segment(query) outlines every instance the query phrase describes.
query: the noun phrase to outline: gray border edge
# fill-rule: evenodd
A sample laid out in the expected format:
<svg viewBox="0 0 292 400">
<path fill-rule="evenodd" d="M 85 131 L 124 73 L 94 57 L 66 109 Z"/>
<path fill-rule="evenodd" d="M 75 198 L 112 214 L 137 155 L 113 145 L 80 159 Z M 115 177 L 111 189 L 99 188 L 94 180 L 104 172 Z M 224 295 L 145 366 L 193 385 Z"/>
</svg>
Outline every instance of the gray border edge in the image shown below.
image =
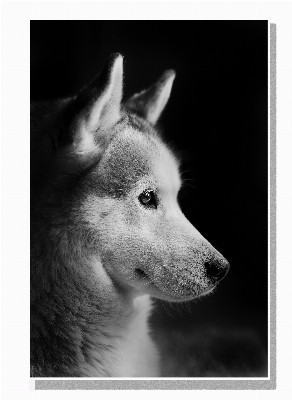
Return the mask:
<svg viewBox="0 0 292 400">
<path fill-rule="evenodd" d="M 215 390 L 272 390 L 276 389 L 276 24 L 270 24 L 270 307 L 270 380 L 230 380 L 226 379 L 216 380 L 105 380 L 101 379 L 87 380 L 35 380 L 35 390 L 200 390 L 204 389 Z"/>
</svg>

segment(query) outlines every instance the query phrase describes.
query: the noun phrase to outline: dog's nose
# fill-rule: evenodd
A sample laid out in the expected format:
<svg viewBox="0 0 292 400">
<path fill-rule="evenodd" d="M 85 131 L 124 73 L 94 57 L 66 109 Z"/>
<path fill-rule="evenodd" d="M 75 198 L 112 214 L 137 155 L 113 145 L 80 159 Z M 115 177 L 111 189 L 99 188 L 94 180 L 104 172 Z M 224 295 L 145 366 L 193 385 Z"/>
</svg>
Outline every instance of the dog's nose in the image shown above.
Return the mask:
<svg viewBox="0 0 292 400">
<path fill-rule="evenodd" d="M 205 262 L 204 267 L 205 265 L 206 272 L 208 277 L 218 282 L 224 278 L 228 272 L 230 268 L 230 266 L 227 260 L 220 260 Z"/>
</svg>

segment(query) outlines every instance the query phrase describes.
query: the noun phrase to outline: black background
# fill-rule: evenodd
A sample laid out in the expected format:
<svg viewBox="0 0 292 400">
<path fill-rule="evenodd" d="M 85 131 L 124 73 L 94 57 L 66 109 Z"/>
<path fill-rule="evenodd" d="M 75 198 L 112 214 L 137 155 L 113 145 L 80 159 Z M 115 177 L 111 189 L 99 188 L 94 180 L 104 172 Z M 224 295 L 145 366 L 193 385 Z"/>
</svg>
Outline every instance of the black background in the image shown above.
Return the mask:
<svg viewBox="0 0 292 400">
<path fill-rule="evenodd" d="M 267 348 L 268 288 L 268 26 L 267 21 L 31 21 L 31 98 L 35 100 L 53 98 L 71 95 L 87 83 L 102 69 L 109 54 L 116 52 L 122 53 L 124 57 L 124 98 L 149 86 L 168 68 L 175 69 L 177 73 L 170 100 L 160 121 L 160 126 L 171 145 L 179 149 L 182 160 L 183 177 L 186 181 L 179 198 L 182 209 L 187 217 L 211 244 L 227 258 L 232 268 L 213 295 L 187 305 L 172 305 L 156 301 L 156 311 L 153 318 L 153 324 L 170 327 L 212 326 L 219 330 L 227 327 L 232 332 L 249 332 L 257 341 L 259 348 Z"/>
</svg>

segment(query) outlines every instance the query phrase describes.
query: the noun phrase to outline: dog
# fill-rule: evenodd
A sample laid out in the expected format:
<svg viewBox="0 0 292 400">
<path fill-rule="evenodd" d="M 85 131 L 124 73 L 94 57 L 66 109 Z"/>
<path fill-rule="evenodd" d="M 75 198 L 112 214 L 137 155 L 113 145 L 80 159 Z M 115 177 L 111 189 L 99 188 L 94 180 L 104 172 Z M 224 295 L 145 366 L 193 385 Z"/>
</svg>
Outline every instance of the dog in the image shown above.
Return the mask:
<svg viewBox="0 0 292 400">
<path fill-rule="evenodd" d="M 123 57 L 114 53 L 110 58 L 102 73 L 73 97 L 55 101 L 35 103 L 31 106 L 31 364 L 31 377 L 156 377 L 160 375 L 159 352 L 149 333 L 148 319 L 151 311 L 151 297 L 177 302 L 187 301 L 210 293 L 229 270 L 228 261 L 212 247 L 186 218 L 178 205 L 177 196 L 181 183 L 178 158 L 163 141 L 155 126 L 169 98 L 175 74 L 174 70 L 167 70 L 154 85 L 122 102 L 123 80 Z"/>
</svg>

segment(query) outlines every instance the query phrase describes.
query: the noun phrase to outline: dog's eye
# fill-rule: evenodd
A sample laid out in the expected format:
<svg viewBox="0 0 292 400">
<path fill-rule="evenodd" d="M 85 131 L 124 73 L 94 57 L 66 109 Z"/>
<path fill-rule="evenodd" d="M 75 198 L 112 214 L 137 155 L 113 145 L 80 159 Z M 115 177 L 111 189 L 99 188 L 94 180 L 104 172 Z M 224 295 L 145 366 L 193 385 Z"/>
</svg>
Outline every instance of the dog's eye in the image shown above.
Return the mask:
<svg viewBox="0 0 292 400">
<path fill-rule="evenodd" d="M 157 203 L 155 195 L 153 191 L 151 190 L 147 190 L 143 191 L 139 196 L 139 201 L 140 201 L 142 205 L 147 206 L 145 207 L 157 208 Z"/>
</svg>

